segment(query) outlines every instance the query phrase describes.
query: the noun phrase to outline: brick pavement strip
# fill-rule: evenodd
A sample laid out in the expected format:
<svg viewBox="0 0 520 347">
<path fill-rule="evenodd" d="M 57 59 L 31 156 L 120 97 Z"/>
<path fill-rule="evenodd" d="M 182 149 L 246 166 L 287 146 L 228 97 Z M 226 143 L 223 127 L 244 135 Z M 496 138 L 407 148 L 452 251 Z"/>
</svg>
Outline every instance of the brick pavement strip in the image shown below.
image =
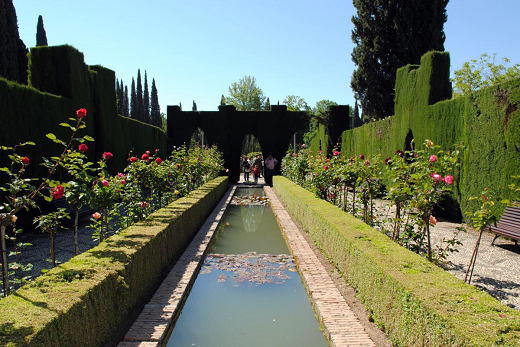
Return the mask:
<svg viewBox="0 0 520 347">
<path fill-rule="evenodd" d="M 294 257 L 297 262 L 299 270 L 316 311 L 324 328 L 330 344 L 334 347 L 375 346 L 373 342 L 337 288 L 326 270 L 312 250 L 271 187 L 265 186 L 264 189 L 271 203 L 272 208 L 286 237 Z"/>
<path fill-rule="evenodd" d="M 173 318 L 181 308 L 183 302 L 186 298 L 199 270 L 205 253 L 213 235 L 216 231 L 220 220 L 232 197 L 236 187 L 231 187 L 226 193 L 204 224 L 176 264 L 164 280 L 159 288 L 145 307 L 125 336 L 124 341 L 119 343 L 117 347 L 159 347 L 164 340 L 173 322 Z"/>
</svg>

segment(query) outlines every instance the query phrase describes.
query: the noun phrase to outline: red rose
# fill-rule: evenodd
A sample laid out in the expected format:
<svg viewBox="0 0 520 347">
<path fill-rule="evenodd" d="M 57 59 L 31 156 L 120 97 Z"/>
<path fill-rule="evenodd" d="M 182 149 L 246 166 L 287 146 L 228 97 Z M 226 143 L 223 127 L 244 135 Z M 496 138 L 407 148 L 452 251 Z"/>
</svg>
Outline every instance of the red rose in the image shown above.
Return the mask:
<svg viewBox="0 0 520 347">
<path fill-rule="evenodd" d="M 109 160 L 112 156 L 113 158 L 113 154 L 110 152 L 105 152 L 103 153 L 103 157 L 105 160 Z"/>
<path fill-rule="evenodd" d="M 157 164 L 161 164 L 162 163 L 162 159 L 159 157 L 158 156 L 155 160 L 155 161 Z"/>
<path fill-rule="evenodd" d="M 329 166 L 327 165 L 325 165 L 324 168 L 325 171 L 329 169 Z"/>
<path fill-rule="evenodd" d="M 132 157 L 128 160 L 132 163 L 136 162 L 138 159 L 139 158 L 132 156 L 134 157 Z"/>
<path fill-rule="evenodd" d="M 88 148 L 86 144 L 83 143 L 79 145 L 78 149 L 80 152 L 84 152 L 88 151 Z"/>
<path fill-rule="evenodd" d="M 24 165 L 29 165 L 30 161 L 28 157 L 24 156 L 26 157 L 22 158 L 22 160 L 21 160 Z"/>
<path fill-rule="evenodd" d="M 64 189 L 61 185 L 57 185 L 54 189 L 52 193 L 53 199 L 59 199 L 63 197 L 64 193 Z"/>
<path fill-rule="evenodd" d="M 78 117 L 80 119 L 85 118 L 87 114 L 87 110 L 83 108 L 82 108 L 76 111 L 77 118 Z"/>
<path fill-rule="evenodd" d="M 360 154 L 359 157 L 362 161 L 363 160 L 365 159 L 365 156 L 362 154 Z"/>
<path fill-rule="evenodd" d="M 149 155 L 145 153 L 145 155 L 144 153 L 141 157 L 142 160 L 147 161 L 149 160 Z"/>
</svg>

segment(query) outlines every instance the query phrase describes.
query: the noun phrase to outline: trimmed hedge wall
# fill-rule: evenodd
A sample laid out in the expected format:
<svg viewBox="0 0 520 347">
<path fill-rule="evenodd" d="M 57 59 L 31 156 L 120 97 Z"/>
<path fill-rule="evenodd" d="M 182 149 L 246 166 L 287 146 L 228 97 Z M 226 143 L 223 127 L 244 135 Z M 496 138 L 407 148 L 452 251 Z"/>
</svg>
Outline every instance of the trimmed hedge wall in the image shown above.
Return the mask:
<svg viewBox="0 0 520 347">
<path fill-rule="evenodd" d="M 401 346 L 518 346 L 520 339 L 520 313 L 501 303 L 486 293 L 466 284 L 457 278 L 432 264 L 425 259 L 391 241 L 388 237 L 334 206 L 322 200 L 282 176 L 274 176 L 274 189 L 287 209 L 311 236 L 315 243 L 344 276 L 346 281 L 357 290 L 357 295 L 371 314 L 377 324 L 381 326 L 392 341 Z"/>
<path fill-rule="evenodd" d="M 146 220 L 130 227 L 94 248 L 53 269 L 0 302 L 0 346 L 104 346 L 122 326 L 127 324 L 126 318 L 138 308 L 144 305 L 157 286 L 180 256 L 213 209 L 227 190 L 228 177 L 219 177 L 151 215 Z"/>
<path fill-rule="evenodd" d="M 479 196 L 485 187 L 489 188 L 501 198 L 508 198 L 511 194 L 507 187 L 511 180 L 511 175 L 520 174 L 520 79 L 515 80 L 482 90 L 468 96 L 451 99 L 451 86 L 449 78 L 450 61 L 448 52 L 431 52 L 424 55 L 421 60 L 421 65 L 409 65 L 397 70 L 396 87 L 395 116 L 350 130 L 345 131 L 342 136 L 342 154 L 347 157 L 362 153 L 371 156 L 381 153 L 383 158 L 394 154 L 396 149 L 408 148 L 410 139 L 415 138 L 415 144 L 422 145 L 427 138 L 449 151 L 455 144 L 462 143 L 467 147 L 467 151 L 463 153 L 460 173 L 455 192 L 455 197 L 463 212 L 475 210 L 477 202 L 467 200 L 473 196 Z M 497 216 L 506 207 L 497 205 Z"/>
<path fill-rule="evenodd" d="M 127 163 L 128 152 L 133 149 L 140 155 L 143 151 L 160 149 L 160 156 L 167 156 L 166 135 L 162 129 L 117 115 L 115 88 L 115 72 L 100 66 L 89 67 L 84 62 L 84 55 L 72 46 L 32 47 L 29 58 L 29 86 L 22 85 L 0 78 L 0 113 L 1 117 L 0 130 L 0 145 L 13 146 L 21 142 L 34 141 L 37 146 L 27 146 L 19 153 L 28 157 L 32 160 L 27 173 L 29 177 L 40 177 L 46 175 L 46 169 L 37 165 L 42 157 L 58 156 L 64 148 L 46 138 L 47 133 L 53 133 L 63 140 L 70 139 L 70 130 L 58 125 L 75 117 L 75 111 L 80 108 L 86 108 L 88 113 L 85 119 L 87 128 L 80 131 L 81 136 L 86 134 L 94 137 L 96 141 L 88 144 L 89 149 L 87 153 L 93 161 L 98 161 L 103 151 L 111 151 L 114 155 L 107 167 L 114 173 L 123 170 Z M 0 152 L 0 166 L 6 166 L 9 162 L 6 156 Z M 0 175 L 0 185 L 6 180 L 6 175 Z"/>
</svg>

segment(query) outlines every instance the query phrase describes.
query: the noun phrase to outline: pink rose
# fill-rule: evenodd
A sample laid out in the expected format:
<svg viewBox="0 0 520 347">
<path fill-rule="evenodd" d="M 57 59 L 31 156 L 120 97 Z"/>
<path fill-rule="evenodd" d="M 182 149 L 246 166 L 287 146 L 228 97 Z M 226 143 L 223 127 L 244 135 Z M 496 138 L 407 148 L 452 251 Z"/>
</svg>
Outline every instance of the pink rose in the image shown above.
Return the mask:
<svg viewBox="0 0 520 347">
<path fill-rule="evenodd" d="M 437 162 L 437 157 L 435 155 L 431 155 L 429 158 L 429 161 L 432 162 Z"/>
<path fill-rule="evenodd" d="M 141 158 L 143 161 L 148 161 L 149 159 L 149 155 L 145 153 L 145 154 L 142 155 Z"/>
<path fill-rule="evenodd" d="M 132 163 L 136 162 L 138 159 L 138 158 L 134 156 L 130 158 L 129 157 L 129 161 Z"/>
<path fill-rule="evenodd" d="M 109 160 L 112 156 L 113 158 L 113 154 L 110 152 L 105 152 L 103 153 L 103 157 L 105 160 Z"/>
<path fill-rule="evenodd" d="M 429 223 L 432 225 L 436 225 L 438 221 L 432 214 L 429 219 Z"/>
<path fill-rule="evenodd" d="M 121 180 L 120 183 L 124 185 L 126 184 L 126 181 L 125 180 Z"/>
<path fill-rule="evenodd" d="M 304 149 L 306 146 L 306 144 L 304 143 L 301 145 Z"/>
<path fill-rule="evenodd" d="M 144 208 L 148 207 L 148 203 L 143 201 L 143 202 L 140 203 L 140 207 L 143 208 Z"/>
<path fill-rule="evenodd" d="M 325 165 L 324 168 L 325 171 L 329 169 L 329 166 L 327 165 Z"/>
<path fill-rule="evenodd" d="M 103 180 L 102 183 L 104 187 L 107 187 L 109 183 L 107 180 Z"/>
<path fill-rule="evenodd" d="M 99 220 L 97 219 L 101 218 L 101 214 L 99 212 L 95 212 L 92 216 L 95 220 Z"/>
<path fill-rule="evenodd" d="M 444 179 L 443 181 L 447 184 L 452 185 L 453 185 L 454 181 L 453 176 L 449 175 L 447 175 Z"/>
<path fill-rule="evenodd" d="M 340 154 L 340 152 L 336 150 L 333 152 L 333 156 L 339 156 Z"/>
<path fill-rule="evenodd" d="M 442 179 L 441 175 L 440 175 L 436 173 L 432 173 L 431 176 L 437 183 L 441 181 Z"/>
<path fill-rule="evenodd" d="M 364 160 L 365 158 L 364 154 L 360 154 L 359 157 L 359 159 Z"/>
<path fill-rule="evenodd" d="M 370 166 L 370 162 L 371 161 L 367 160 L 363 163 L 367 166 Z"/>
</svg>

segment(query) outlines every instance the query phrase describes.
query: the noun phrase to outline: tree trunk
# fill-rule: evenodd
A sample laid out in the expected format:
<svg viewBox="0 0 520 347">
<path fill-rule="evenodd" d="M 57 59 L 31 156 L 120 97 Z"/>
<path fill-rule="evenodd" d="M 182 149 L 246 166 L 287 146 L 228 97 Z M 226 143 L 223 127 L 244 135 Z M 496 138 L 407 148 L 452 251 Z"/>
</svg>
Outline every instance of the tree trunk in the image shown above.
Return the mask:
<svg viewBox="0 0 520 347">
<path fill-rule="evenodd" d="M 51 245 L 50 244 L 51 252 L 51 256 L 52 266 L 53 268 L 56 267 L 55 252 L 54 237 L 53 237 L 54 232 L 53 230 L 49 230 L 51 231 L 49 232 Z"/>
<path fill-rule="evenodd" d="M 477 256 L 482 234 L 483 234 L 483 229 L 481 229 L 479 235 L 471 258 L 466 272 L 464 281 L 470 284 L 471 282 L 472 277 L 474 268 L 476 261 Z M 467 282 L 468 275 L 469 273 L 469 279 Z"/>
<path fill-rule="evenodd" d="M 79 254 L 78 239 L 78 224 L 79 214 L 79 210 L 78 206 L 75 205 L 74 208 L 74 252 L 76 256 Z"/>
<path fill-rule="evenodd" d="M 431 246 L 430 230 L 429 225 L 429 220 L 427 220 L 425 225 L 427 238 L 427 247 L 428 259 L 430 262 L 432 261 Z"/>
<path fill-rule="evenodd" d="M 2 269 L 3 283 L 4 297 L 5 297 L 10 294 L 9 293 L 8 266 L 7 257 L 7 253 L 5 240 L 6 230 L 6 226 L 2 225 L 0 227 L 1 232 L 0 233 L 1 240 L 0 241 L 1 245 L 2 259 Z"/>
</svg>

